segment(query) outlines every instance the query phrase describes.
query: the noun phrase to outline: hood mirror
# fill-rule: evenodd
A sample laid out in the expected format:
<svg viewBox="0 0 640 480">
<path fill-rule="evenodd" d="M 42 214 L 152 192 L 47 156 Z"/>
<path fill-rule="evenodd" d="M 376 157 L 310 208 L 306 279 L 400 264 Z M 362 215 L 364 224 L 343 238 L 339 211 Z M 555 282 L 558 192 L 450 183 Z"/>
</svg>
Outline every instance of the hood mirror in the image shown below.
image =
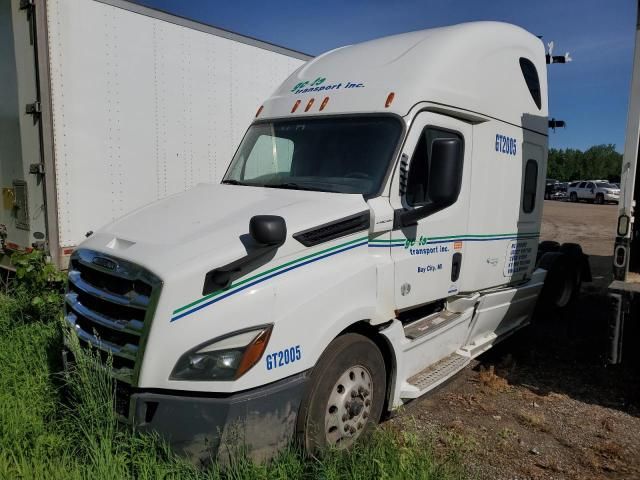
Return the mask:
<svg viewBox="0 0 640 480">
<path fill-rule="evenodd" d="M 286 223 L 283 217 L 271 215 L 258 215 L 251 218 L 249 224 L 249 234 L 259 247 L 248 250 L 247 255 L 223 266 L 218 267 L 208 272 L 205 276 L 202 294 L 207 295 L 216 291 L 228 289 L 235 280 L 245 275 L 257 267 L 254 263 L 274 252 L 285 242 L 287 233 Z"/>
<path fill-rule="evenodd" d="M 275 247 L 280 246 L 285 243 L 287 232 L 286 223 L 283 217 L 272 215 L 257 215 L 250 218 L 249 228 L 249 232 L 252 238 L 258 243 L 264 246 Z"/>
</svg>

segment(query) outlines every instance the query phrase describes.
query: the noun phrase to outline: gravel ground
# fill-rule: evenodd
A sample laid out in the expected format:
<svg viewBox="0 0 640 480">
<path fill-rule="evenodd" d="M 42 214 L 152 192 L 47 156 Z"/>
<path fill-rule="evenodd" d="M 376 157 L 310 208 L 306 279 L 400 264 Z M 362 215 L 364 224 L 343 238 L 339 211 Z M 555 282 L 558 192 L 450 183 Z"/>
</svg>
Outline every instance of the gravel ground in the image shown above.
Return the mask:
<svg viewBox="0 0 640 480">
<path fill-rule="evenodd" d="M 640 479 L 640 365 L 606 367 L 602 359 L 605 342 L 606 298 L 603 294 L 609 282 L 617 206 L 545 201 L 542 240 L 580 243 L 590 259 L 595 282 L 585 284 L 573 312 L 562 317 L 537 318 L 533 325 L 524 329 L 474 361 L 472 365 L 434 392 L 407 405 L 401 413 L 389 421 L 393 425 L 435 433 L 444 454 L 454 438 L 464 447 L 467 462 L 477 478 L 493 479 Z"/>
</svg>

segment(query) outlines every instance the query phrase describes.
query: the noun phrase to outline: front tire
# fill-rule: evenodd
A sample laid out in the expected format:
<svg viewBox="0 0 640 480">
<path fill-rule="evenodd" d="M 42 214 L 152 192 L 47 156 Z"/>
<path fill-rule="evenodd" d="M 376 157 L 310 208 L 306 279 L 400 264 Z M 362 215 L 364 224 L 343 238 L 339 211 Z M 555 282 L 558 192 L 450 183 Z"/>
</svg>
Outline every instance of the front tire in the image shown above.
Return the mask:
<svg viewBox="0 0 640 480">
<path fill-rule="evenodd" d="M 300 442 L 307 452 L 315 454 L 330 448 L 346 449 L 351 447 L 356 441 L 371 432 L 380 419 L 385 401 L 386 387 L 386 374 L 384 360 L 380 351 L 373 341 L 360 334 L 348 333 L 337 338 L 328 346 L 313 370 L 308 391 L 302 403 L 297 422 L 297 435 Z"/>
<path fill-rule="evenodd" d="M 605 203 L 604 199 L 604 195 L 600 193 L 596 195 L 596 199 L 595 200 L 596 204 L 597 204 L 601 205 Z"/>
</svg>

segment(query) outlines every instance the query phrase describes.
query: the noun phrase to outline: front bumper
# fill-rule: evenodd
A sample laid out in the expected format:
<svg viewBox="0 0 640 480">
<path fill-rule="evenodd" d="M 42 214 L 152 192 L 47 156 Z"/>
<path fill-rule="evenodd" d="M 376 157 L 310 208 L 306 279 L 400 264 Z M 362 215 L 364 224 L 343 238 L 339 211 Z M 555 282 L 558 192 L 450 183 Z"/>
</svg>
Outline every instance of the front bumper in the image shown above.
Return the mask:
<svg viewBox="0 0 640 480">
<path fill-rule="evenodd" d="M 177 453 L 187 456 L 190 460 L 206 464 L 214 458 L 224 462 L 236 451 L 246 452 L 254 461 L 263 461 L 272 457 L 291 442 L 294 435 L 297 415 L 308 378 L 307 371 L 267 385 L 232 395 L 198 394 L 168 391 L 154 392 L 133 390 L 130 395 L 129 406 L 129 418 L 137 430 L 144 432 L 157 432 Z"/>
<path fill-rule="evenodd" d="M 613 194 L 605 194 L 604 197 L 606 201 L 613 201 L 618 202 L 619 200 L 619 195 Z"/>
</svg>

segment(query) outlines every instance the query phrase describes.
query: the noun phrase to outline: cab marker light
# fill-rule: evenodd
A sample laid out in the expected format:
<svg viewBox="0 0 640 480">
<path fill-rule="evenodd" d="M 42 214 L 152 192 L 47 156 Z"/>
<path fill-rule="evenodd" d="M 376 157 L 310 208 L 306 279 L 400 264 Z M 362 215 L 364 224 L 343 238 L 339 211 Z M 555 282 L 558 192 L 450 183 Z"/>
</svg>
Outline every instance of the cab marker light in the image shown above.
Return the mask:
<svg viewBox="0 0 640 480">
<path fill-rule="evenodd" d="M 309 111 L 314 102 L 314 100 L 312 97 L 307 104 L 304 111 L 307 112 Z"/>
<path fill-rule="evenodd" d="M 392 103 L 395 95 L 394 92 L 390 92 L 387 97 L 385 104 L 385 108 L 389 108 Z"/>
<path fill-rule="evenodd" d="M 302 101 L 298 99 L 294 104 L 293 109 L 292 107 L 291 113 L 294 113 L 297 109 L 301 102 Z"/>
<path fill-rule="evenodd" d="M 262 111 L 264 106 L 262 106 L 264 105 L 260 106 L 255 115 L 256 119 L 259 116 Z"/>
<path fill-rule="evenodd" d="M 320 106 L 319 111 L 322 111 L 326 106 L 329 100 L 329 98 L 328 96 L 324 98 Z"/>
</svg>

